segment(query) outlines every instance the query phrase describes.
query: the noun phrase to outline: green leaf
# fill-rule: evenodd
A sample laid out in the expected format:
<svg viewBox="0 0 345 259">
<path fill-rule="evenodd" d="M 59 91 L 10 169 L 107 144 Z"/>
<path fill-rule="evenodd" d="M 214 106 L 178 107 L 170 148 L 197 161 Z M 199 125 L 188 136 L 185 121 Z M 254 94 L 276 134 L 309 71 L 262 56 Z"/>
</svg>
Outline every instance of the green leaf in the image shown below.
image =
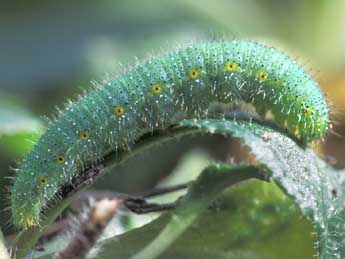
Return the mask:
<svg viewBox="0 0 345 259">
<path fill-rule="evenodd" d="M 253 166 L 240 165 L 236 166 L 226 165 L 212 165 L 204 170 L 195 183 L 190 187 L 188 192 L 181 200 L 177 209 L 171 213 L 167 213 L 150 223 L 140 228 L 128 232 L 120 236 L 105 240 L 100 242 L 101 249 L 96 258 L 129 258 L 139 252 L 134 258 L 153 258 L 163 252 L 158 258 L 225 258 L 229 259 L 242 258 L 280 258 L 285 259 L 302 257 L 311 258 L 313 254 L 311 237 L 309 233 L 312 228 L 311 224 L 302 218 L 297 206 L 273 183 L 267 183 L 255 180 L 247 181 L 237 184 L 239 181 L 249 179 L 256 176 L 260 178 L 261 169 Z M 302 233 L 297 230 L 302 229 L 308 230 Z M 289 249 L 290 245 L 300 249 Z M 216 200 L 211 207 L 209 206 L 216 197 Z M 38 252 L 31 258 L 37 258 Z M 51 258 L 50 254 L 42 258 Z M 285 244 L 289 242 L 289 248 Z M 282 250 L 284 253 L 281 257 Z"/>
<path fill-rule="evenodd" d="M 43 129 L 43 125 L 41 121 L 34 116 L 28 111 L 24 108 L 18 104 L 18 100 L 13 100 L 9 97 L 1 97 L 0 102 L 0 149 L 6 150 L 6 152 L 12 154 L 16 156 L 21 155 L 26 152 L 31 148 L 33 141 L 37 140 Z"/>
<path fill-rule="evenodd" d="M 186 120 L 181 123 L 182 126 L 193 127 L 197 127 L 206 132 L 212 132 L 232 135 L 241 139 L 258 161 L 268 167 L 272 173 L 273 179 L 284 189 L 286 193 L 292 196 L 295 201 L 300 207 L 305 215 L 309 216 L 313 223 L 318 234 L 319 239 L 316 244 L 318 248 L 319 257 L 324 259 L 339 258 L 345 258 L 345 195 L 343 186 L 345 176 L 341 177 L 341 173 L 335 171 L 323 161 L 317 157 L 311 149 L 307 148 L 303 150 L 293 141 L 282 134 L 260 125 L 248 122 L 237 122 L 210 120 Z"/>
<path fill-rule="evenodd" d="M 26 132 L 34 132 L 40 129 L 42 125 L 40 120 L 39 120 L 22 107 L 10 101 L 6 101 L 2 99 L 0 101 L 0 120 L 1 124 L 0 129 L 0 137 L 4 135 L 11 135 Z"/>
<path fill-rule="evenodd" d="M 285 196 L 274 184 L 256 183 L 250 187 L 245 183 L 243 188 L 225 188 L 232 184 L 225 179 L 231 179 L 238 168 L 229 166 L 227 173 L 214 167 L 205 171 L 184 197 L 174 212 L 164 214 L 154 221 L 141 228 L 132 230 L 120 236 L 100 242 L 102 248 L 98 258 L 128 258 L 136 254 L 135 259 L 154 257 L 163 254 L 158 258 L 176 258 L 176 254 L 183 258 L 252 258 L 309 258 L 314 254 L 312 240 L 312 224 L 318 235 L 317 243 L 320 259 L 344 258 L 344 190 L 344 178 L 316 156 L 312 150 L 299 147 L 295 142 L 283 134 L 258 124 L 245 121 L 205 120 L 184 120 L 179 127 L 172 128 L 169 133 L 154 137 L 142 143 L 131 154 L 166 140 L 197 133 L 218 133 L 240 138 L 254 156 L 261 168 L 265 168 L 275 181 L 290 197 Z M 214 210 L 205 210 L 218 194 L 221 206 L 216 206 Z M 303 220 L 294 204 L 298 205 L 303 213 L 312 221 L 308 223 Z M 124 162 L 125 153 L 118 161 Z M 51 250 L 47 246 L 47 259 Z M 227 216 L 219 219 L 219 213 Z"/>
<path fill-rule="evenodd" d="M 173 213 L 171 214 L 169 222 L 152 242 L 131 259 L 146 259 L 155 258 L 161 254 L 165 250 L 185 231 L 208 206 L 215 198 L 220 193 L 226 188 L 242 181 L 252 178 L 264 178 L 260 173 L 260 169 L 246 165 L 238 166 L 223 165 L 218 164 L 209 166 L 205 169 L 197 180 L 189 189 L 188 193 L 182 199 L 179 205 Z"/>
<path fill-rule="evenodd" d="M 166 258 L 170 259 L 177 258 L 191 259 L 196 258 L 223 258 L 230 259 L 245 258 L 249 259 L 266 258 L 279 258 L 283 259 L 298 258 L 311 258 L 314 252 L 312 246 L 313 241 L 309 231 L 312 231 L 312 226 L 308 221 L 302 218 L 297 206 L 295 206 L 292 200 L 286 197 L 274 183 L 267 183 L 254 180 L 244 182 L 235 187 L 226 189 L 219 188 L 217 194 L 218 196 L 211 207 L 203 211 L 198 211 L 190 204 L 185 204 L 190 208 L 188 216 L 181 218 L 177 227 L 170 215 L 166 214 L 142 228 L 136 229 L 113 239 L 104 241 L 98 257 L 103 259 L 116 258 L 132 258 L 129 256 L 144 247 L 146 248 L 141 253 L 152 255 L 159 250 L 151 242 L 156 243 L 159 249 L 167 249 L 157 258 L 161 259 Z M 181 225 L 185 226 L 185 221 L 192 215 L 199 217 L 180 234 L 174 243 L 168 246 L 165 240 L 170 240 L 176 233 L 176 229 L 180 229 Z M 189 202 L 199 203 L 199 196 Z M 205 199 L 201 199 L 205 207 L 211 203 L 205 203 Z M 300 233 L 300 229 L 305 229 L 305 232 Z M 179 213 L 175 211 L 173 215 Z M 171 229 L 175 231 L 167 231 Z"/>
</svg>

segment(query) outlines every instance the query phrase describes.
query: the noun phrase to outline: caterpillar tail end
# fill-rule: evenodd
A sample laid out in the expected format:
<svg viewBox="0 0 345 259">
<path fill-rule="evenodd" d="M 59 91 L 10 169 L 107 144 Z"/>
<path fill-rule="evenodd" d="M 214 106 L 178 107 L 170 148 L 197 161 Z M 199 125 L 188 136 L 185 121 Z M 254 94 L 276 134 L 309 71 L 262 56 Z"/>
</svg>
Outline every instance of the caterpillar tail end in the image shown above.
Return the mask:
<svg viewBox="0 0 345 259">
<path fill-rule="evenodd" d="M 12 208 L 12 221 L 15 226 L 20 228 L 24 228 L 25 229 L 34 227 L 40 224 L 40 210 L 36 211 L 35 209 L 31 208 L 22 208 L 20 209 L 16 208 Z"/>
</svg>

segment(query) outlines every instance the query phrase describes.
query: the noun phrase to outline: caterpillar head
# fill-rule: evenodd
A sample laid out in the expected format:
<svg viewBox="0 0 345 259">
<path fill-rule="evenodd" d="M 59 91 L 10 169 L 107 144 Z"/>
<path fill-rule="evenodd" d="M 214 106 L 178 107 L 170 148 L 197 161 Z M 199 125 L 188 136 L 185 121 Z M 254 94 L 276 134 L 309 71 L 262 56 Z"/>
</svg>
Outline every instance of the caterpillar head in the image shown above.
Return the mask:
<svg viewBox="0 0 345 259">
<path fill-rule="evenodd" d="M 303 98 L 301 97 L 296 99 L 295 106 L 296 112 L 293 113 L 297 115 L 295 119 L 297 122 L 295 134 L 305 142 L 309 142 L 320 139 L 324 136 L 328 129 L 330 121 L 329 116 L 329 109 L 325 99 L 316 82 L 310 81 L 312 85 L 307 88 L 316 87 L 314 92 L 307 91 Z"/>
<path fill-rule="evenodd" d="M 307 107 L 304 111 L 304 119 L 302 122 L 300 129 L 300 134 L 303 140 L 307 142 L 317 140 L 323 137 L 327 131 L 329 127 L 330 120 L 329 119 L 329 115 L 328 111 L 327 106 L 325 106 L 324 111 L 319 111 L 315 109 Z"/>
</svg>

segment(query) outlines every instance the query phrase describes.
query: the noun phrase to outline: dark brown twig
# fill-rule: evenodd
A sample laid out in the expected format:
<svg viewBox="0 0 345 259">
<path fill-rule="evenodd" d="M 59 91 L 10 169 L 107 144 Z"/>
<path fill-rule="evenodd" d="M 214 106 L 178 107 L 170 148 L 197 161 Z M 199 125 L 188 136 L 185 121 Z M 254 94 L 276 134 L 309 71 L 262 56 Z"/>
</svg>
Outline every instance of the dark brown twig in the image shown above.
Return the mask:
<svg viewBox="0 0 345 259">
<path fill-rule="evenodd" d="M 176 202 L 169 203 L 165 204 L 147 203 L 146 200 L 139 198 L 129 198 L 131 199 L 126 199 L 124 202 L 125 207 L 129 209 L 131 211 L 137 214 L 144 214 L 154 212 L 160 212 L 173 209 L 176 207 Z"/>
<path fill-rule="evenodd" d="M 101 200 L 94 205 L 91 210 L 89 216 L 86 221 L 81 224 L 78 232 L 74 236 L 68 246 L 56 255 L 55 259 L 83 259 L 93 247 L 101 235 L 102 235 L 103 231 L 109 222 L 111 220 L 118 210 L 118 208 L 122 206 L 122 201 L 118 200 Z"/>
<path fill-rule="evenodd" d="M 122 202 L 124 207 L 128 209 L 132 212 L 138 214 L 142 214 L 154 212 L 160 212 L 170 210 L 176 208 L 176 202 L 164 204 L 149 203 L 146 199 L 152 197 L 165 194 L 176 191 L 182 190 L 188 187 L 192 183 L 191 182 L 185 183 L 166 187 L 158 188 L 142 192 L 136 194 L 130 195 L 108 191 L 88 191 L 80 193 L 78 197 L 73 201 L 71 205 L 73 209 L 77 212 L 81 211 L 82 207 L 92 198 L 95 202 L 106 199 L 111 200 L 116 200 Z M 61 233 L 66 230 L 69 226 L 69 219 L 63 219 L 54 223 L 46 229 L 44 230 L 44 234 L 41 239 L 41 241 L 44 240 L 49 239 Z M 36 246 L 35 248 L 36 250 L 40 247 Z"/>
</svg>

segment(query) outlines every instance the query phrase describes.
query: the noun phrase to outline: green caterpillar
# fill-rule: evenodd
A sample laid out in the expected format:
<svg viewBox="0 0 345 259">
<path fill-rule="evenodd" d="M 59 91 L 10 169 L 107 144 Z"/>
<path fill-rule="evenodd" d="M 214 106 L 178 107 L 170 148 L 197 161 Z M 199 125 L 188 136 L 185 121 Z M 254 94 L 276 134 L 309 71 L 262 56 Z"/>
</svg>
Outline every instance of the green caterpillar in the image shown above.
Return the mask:
<svg viewBox="0 0 345 259">
<path fill-rule="evenodd" d="M 275 49 L 254 42 L 242 40 L 235 40 L 191 45 L 185 49 L 151 60 L 104 84 L 71 105 L 54 120 L 35 146 L 22 163 L 17 177 L 11 189 L 11 208 L 15 226 L 28 227 L 40 224 L 40 213 L 64 184 L 70 183 L 75 175 L 81 172 L 82 168 L 92 165 L 110 152 L 130 147 L 139 136 L 155 129 L 164 129 L 177 122 L 177 118 L 204 118 L 211 102 L 229 103 L 239 101 L 250 103 L 255 107 L 259 115 L 264 116 L 267 111 L 271 111 L 277 124 L 285 128 L 304 142 L 308 142 L 319 139 L 325 134 L 329 125 L 329 111 L 325 100 L 317 84 L 307 72 L 293 60 Z"/>
</svg>

